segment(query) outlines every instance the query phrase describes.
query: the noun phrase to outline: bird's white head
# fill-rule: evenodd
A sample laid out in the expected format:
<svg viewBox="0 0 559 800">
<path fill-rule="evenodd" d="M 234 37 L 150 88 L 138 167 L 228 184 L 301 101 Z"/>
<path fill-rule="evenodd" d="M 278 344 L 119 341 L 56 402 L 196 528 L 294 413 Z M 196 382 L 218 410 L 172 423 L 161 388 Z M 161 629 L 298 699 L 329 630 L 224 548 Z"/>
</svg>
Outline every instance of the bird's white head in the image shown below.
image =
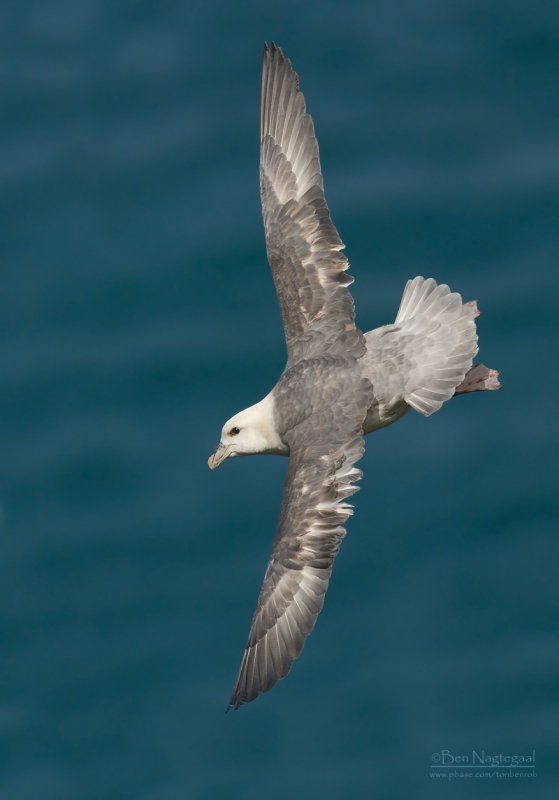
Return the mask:
<svg viewBox="0 0 559 800">
<path fill-rule="evenodd" d="M 230 457 L 262 453 L 288 454 L 289 450 L 279 435 L 274 421 L 273 410 L 273 399 L 269 396 L 258 403 L 238 413 L 228 420 L 223 427 L 219 444 L 208 460 L 208 464 L 211 469 L 215 469 L 221 462 Z"/>
</svg>

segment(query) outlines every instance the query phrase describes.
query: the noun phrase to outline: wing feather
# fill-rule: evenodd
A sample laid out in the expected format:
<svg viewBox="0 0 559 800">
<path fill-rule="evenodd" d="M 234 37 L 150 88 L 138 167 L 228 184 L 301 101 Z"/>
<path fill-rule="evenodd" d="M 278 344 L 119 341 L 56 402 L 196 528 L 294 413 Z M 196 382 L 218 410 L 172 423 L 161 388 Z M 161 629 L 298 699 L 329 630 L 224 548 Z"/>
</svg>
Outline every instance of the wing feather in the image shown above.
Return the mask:
<svg viewBox="0 0 559 800">
<path fill-rule="evenodd" d="M 353 466 L 363 453 L 362 424 L 355 425 L 342 443 L 334 437 L 333 448 L 316 440 L 310 448 L 309 441 L 312 437 L 312 423 L 308 421 L 291 433 L 291 453 L 285 484 L 278 529 L 250 630 L 248 641 L 229 706 L 235 708 L 256 698 L 260 693 L 265 692 L 288 673 L 293 662 L 301 653 L 306 638 L 312 630 L 323 604 L 333 564 L 345 532 L 344 523 L 354 510 L 345 501 L 346 497 L 358 489 L 352 483 L 361 477 L 361 472 Z M 302 446 L 296 444 L 302 439 L 307 443 Z"/>
<path fill-rule="evenodd" d="M 288 354 L 292 357 L 302 333 L 327 327 L 330 338 L 355 328 L 353 301 L 347 287 L 354 280 L 344 273 L 350 264 L 341 252 L 344 246 L 332 222 L 324 195 L 318 147 L 312 119 L 306 112 L 305 101 L 290 61 L 284 57 L 281 50 L 272 43 L 264 47 L 261 107 L 261 150 L 260 171 L 261 197 L 268 257 L 273 275 L 282 315 Z M 308 350 L 313 338 L 305 337 L 304 346 Z M 327 326 L 322 324 L 327 317 Z"/>
</svg>

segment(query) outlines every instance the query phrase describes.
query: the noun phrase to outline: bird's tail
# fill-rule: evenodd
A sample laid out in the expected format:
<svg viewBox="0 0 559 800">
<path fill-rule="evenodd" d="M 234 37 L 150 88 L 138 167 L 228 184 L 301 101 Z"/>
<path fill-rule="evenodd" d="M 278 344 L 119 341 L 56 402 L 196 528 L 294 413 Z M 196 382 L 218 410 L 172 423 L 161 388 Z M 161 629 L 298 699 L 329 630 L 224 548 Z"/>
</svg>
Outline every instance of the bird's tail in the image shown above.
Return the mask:
<svg viewBox="0 0 559 800">
<path fill-rule="evenodd" d="M 410 366 L 406 376 L 404 398 L 407 403 L 426 417 L 438 410 L 444 402 L 457 393 L 499 388 L 498 373 L 479 364 L 472 369 L 473 359 L 478 351 L 475 318 L 480 314 L 475 300 L 463 304 L 460 294 L 451 291 L 447 285 L 439 285 L 431 278 L 417 277 L 407 282 L 395 322 L 399 327 L 402 349 Z"/>
</svg>

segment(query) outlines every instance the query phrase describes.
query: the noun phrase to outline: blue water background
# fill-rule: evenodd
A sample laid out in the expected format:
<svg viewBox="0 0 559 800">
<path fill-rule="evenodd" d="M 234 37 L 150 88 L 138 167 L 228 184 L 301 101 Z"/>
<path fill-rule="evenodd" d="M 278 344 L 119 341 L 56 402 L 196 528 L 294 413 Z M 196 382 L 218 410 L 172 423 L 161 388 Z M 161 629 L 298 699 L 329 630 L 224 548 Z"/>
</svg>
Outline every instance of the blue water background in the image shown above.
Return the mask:
<svg viewBox="0 0 559 800">
<path fill-rule="evenodd" d="M 132 2 L 101 0 L 6 1 L 0 5 L 0 419 L 2 447 L 0 553 L 0 797 L 4 800 L 158 800 L 240 798 L 556 798 L 559 789 L 558 504 L 558 381 L 559 203 L 558 4 L 510 0 L 329 2 Z M 289 677 L 248 707 L 224 716 L 277 522 L 286 460 L 269 456 L 228 462 L 212 474 L 205 464 L 226 418 L 268 393 L 284 365 L 281 319 L 265 255 L 257 185 L 261 44 L 274 38 L 296 65 L 318 133 L 327 198 L 351 261 L 358 322 L 364 330 L 393 320 L 406 279 L 418 274 L 434 277 L 480 303 L 480 359 L 502 371 L 503 392 L 457 398 L 428 420 L 416 414 L 368 438 L 361 487 L 319 622 Z M 538 778 L 436 780 L 428 767 L 443 748 L 455 754 L 536 752 Z"/>
</svg>

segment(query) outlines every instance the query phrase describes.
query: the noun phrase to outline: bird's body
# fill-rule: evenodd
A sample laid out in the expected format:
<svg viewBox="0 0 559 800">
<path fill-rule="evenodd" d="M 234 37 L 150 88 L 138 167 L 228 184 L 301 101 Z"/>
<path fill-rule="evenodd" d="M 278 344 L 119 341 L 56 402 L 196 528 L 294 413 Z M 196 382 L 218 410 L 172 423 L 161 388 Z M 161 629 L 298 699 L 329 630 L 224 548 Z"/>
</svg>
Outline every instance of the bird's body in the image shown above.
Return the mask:
<svg viewBox="0 0 559 800">
<path fill-rule="evenodd" d="M 235 708 L 267 690 L 286 675 L 312 629 L 324 599 L 334 560 L 345 532 L 344 524 L 353 509 L 345 500 L 358 489 L 354 484 L 362 475 L 354 465 L 363 453 L 363 436 L 400 419 L 411 407 L 428 417 L 455 393 L 499 388 L 496 371 L 472 363 L 477 349 L 476 302 L 466 303 L 446 286 L 418 277 L 407 283 L 395 323 L 364 334 L 356 327 L 343 244 L 332 223 L 324 197 L 316 137 L 294 70 L 274 44 L 264 48 L 262 87 L 261 142 L 261 192 L 267 251 L 280 303 L 288 352 L 287 364 L 274 389 L 263 400 L 231 418 L 223 428 L 220 443 L 208 461 L 212 469 L 229 456 L 270 453 L 290 456 L 277 532 L 230 706 Z"/>
</svg>

